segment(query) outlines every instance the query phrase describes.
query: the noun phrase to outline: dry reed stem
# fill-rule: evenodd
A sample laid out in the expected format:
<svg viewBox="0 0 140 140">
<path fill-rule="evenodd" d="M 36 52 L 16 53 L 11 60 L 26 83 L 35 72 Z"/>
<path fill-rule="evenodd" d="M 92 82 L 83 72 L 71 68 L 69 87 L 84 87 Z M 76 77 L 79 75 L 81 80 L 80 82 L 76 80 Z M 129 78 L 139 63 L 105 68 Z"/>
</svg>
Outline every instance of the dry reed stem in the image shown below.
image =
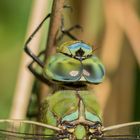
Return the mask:
<svg viewBox="0 0 140 140">
<path fill-rule="evenodd" d="M 120 15 L 118 15 L 117 10 L 115 14 L 117 19 L 118 23 L 124 31 L 130 42 L 132 46 L 132 48 L 139 64 L 140 66 L 140 21 L 138 16 L 134 8 L 134 7 L 131 2 L 127 1 L 123 1 L 125 2 L 121 2 L 120 5 L 122 4 L 124 6 L 120 6 L 120 9 L 119 9 L 122 14 Z"/>
<path fill-rule="evenodd" d="M 127 28 L 131 26 L 130 25 L 128 22 L 130 21 L 125 22 L 126 20 L 126 18 L 130 17 L 127 15 L 126 17 L 126 13 L 128 13 L 125 8 L 129 4 L 130 4 L 128 0 L 124 2 L 125 1 L 115 0 L 117 1 L 111 0 L 105 0 L 104 2 L 106 17 L 106 32 L 105 37 L 103 43 L 103 49 L 101 55 L 102 60 L 106 67 L 107 71 L 107 72 L 109 75 L 114 73 L 118 68 L 119 64 L 120 66 L 121 57 L 122 47 L 123 35 L 124 31 L 126 32 L 126 28 L 125 30 L 126 27 L 128 32 L 129 30 L 131 33 L 130 28 L 129 29 Z M 132 79 L 132 73 L 133 71 L 131 66 L 128 73 L 125 72 L 122 76 L 118 75 L 116 76 L 119 77 L 117 81 L 118 83 L 119 78 L 123 80 L 119 81 L 119 83 L 123 84 L 123 86 L 117 85 L 115 87 L 111 84 L 112 82 L 115 84 L 114 80 L 111 82 L 110 78 L 109 80 L 110 90 L 107 91 L 115 90 L 112 92 L 114 93 L 111 98 L 110 103 L 113 104 L 109 107 L 111 112 L 112 111 L 112 122 L 114 122 L 114 123 L 124 118 L 126 118 L 123 120 L 130 120 L 130 117 L 129 117 L 132 110 L 131 111 L 132 108 L 127 109 L 126 105 L 125 107 L 126 107 L 125 111 L 127 115 L 127 118 L 125 114 L 124 117 L 120 119 L 120 113 L 124 111 L 123 109 L 121 110 L 117 104 L 118 104 L 118 100 L 123 102 L 124 101 L 124 97 L 123 100 L 120 97 L 128 95 L 126 100 L 129 102 L 129 108 L 132 104 L 132 84 L 133 83 L 129 82 L 126 84 L 130 86 L 129 91 L 127 91 L 127 93 L 123 91 L 125 89 L 124 85 L 124 81 L 126 77 L 123 76 L 128 74 L 129 74 L 130 79 Z M 107 98 L 105 94 L 103 98 L 107 99 L 106 100 L 105 103 L 107 103 L 108 98 L 111 96 L 109 92 L 107 95 Z M 120 69 L 121 74 L 122 73 L 124 72 L 123 69 Z M 100 90 L 103 92 L 104 90 L 101 86 Z M 132 62 L 132 67 L 133 65 L 133 60 L 131 61 L 130 59 L 130 62 Z M 107 118 L 108 123 L 111 122 L 111 120 L 108 120 Z M 124 104 L 120 103 L 123 106 L 120 108 L 123 108 Z M 130 36 L 129 40 L 133 39 Z M 120 89 L 119 94 L 118 91 L 119 87 Z M 104 112 L 106 112 L 105 109 Z M 106 115 L 108 113 L 107 111 Z M 108 119 L 108 114 L 107 117 Z"/>
<path fill-rule="evenodd" d="M 102 112 L 102 115 L 104 113 L 107 101 L 109 97 L 111 90 L 111 82 L 109 78 L 107 77 L 106 77 L 103 83 L 94 87 L 95 93 L 99 102 Z"/>
<path fill-rule="evenodd" d="M 62 13 L 65 0 L 54 0 L 51 14 L 51 18 L 49 31 L 48 36 L 46 48 L 46 54 L 45 52 L 46 56 L 45 54 L 46 59 L 56 51 L 56 36 L 61 24 L 61 15 Z M 49 87 L 47 85 L 41 84 L 40 89 L 40 95 L 39 95 L 40 97 L 39 98 L 41 104 L 42 102 L 47 95 L 49 91 Z"/>
<path fill-rule="evenodd" d="M 122 48 L 123 35 L 123 31 L 122 30 L 116 22 L 116 20 L 114 15 L 114 11 L 113 9 L 115 5 L 116 7 L 115 1 L 108 1 L 110 2 L 109 4 L 106 0 L 105 2 L 104 0 L 105 21 L 106 19 L 106 29 L 105 36 L 103 42 L 102 50 L 100 55 L 103 63 L 105 65 L 106 71 L 109 74 L 113 73 L 118 67 L 120 61 L 120 57 Z M 99 86 L 101 87 L 97 87 L 97 94 L 102 108 L 104 113 L 105 109 L 104 111 L 107 102 L 110 95 L 110 94 L 112 87 L 111 81 L 109 77 L 108 78 L 106 73 L 106 79 L 102 85 Z M 95 89 L 96 91 L 96 88 Z"/>
<path fill-rule="evenodd" d="M 115 1 L 108 0 L 108 3 L 106 0 L 105 2 L 108 6 L 113 4 L 112 8 L 110 7 L 108 11 L 113 14 L 114 18 L 114 19 L 119 26 L 120 26 L 121 30 L 123 30 L 126 35 L 128 38 L 132 46 L 132 48 L 134 52 L 136 57 L 139 64 L 140 66 L 140 21 L 138 16 L 131 1 L 130 0 L 124 1 L 119 1 L 121 0 Z"/>
<path fill-rule="evenodd" d="M 52 51 L 56 51 L 53 49 L 56 49 L 56 39 L 57 33 L 59 29 L 61 24 L 61 20 L 63 8 L 65 0 L 54 0 L 52 10 L 51 16 L 50 27 L 47 41 L 46 50 L 46 58 L 52 54 L 54 52 Z"/>
<path fill-rule="evenodd" d="M 13 104 L 11 110 L 10 118 L 13 119 L 24 119 L 26 116 L 28 106 L 31 94 L 32 87 L 33 83 L 33 79 L 34 79 L 31 73 L 28 71 L 27 66 L 31 61 L 30 57 L 23 53 L 22 55 L 20 67 L 18 77 L 15 91 L 14 95 Z M 32 33 L 43 18 L 45 15 L 46 14 L 41 11 L 47 11 L 44 9 L 47 9 L 47 3 L 49 3 L 45 0 L 36 0 L 34 3 L 30 19 L 27 31 L 27 33 L 26 37 L 27 37 Z M 32 44 L 33 48 L 32 49 L 35 53 L 37 52 L 40 41 L 41 33 L 41 31 L 36 38 L 34 40 Z"/>
<path fill-rule="evenodd" d="M 118 67 L 118 65 L 120 61 L 120 57 L 122 48 L 123 36 L 123 31 L 117 23 L 116 17 L 114 13 L 121 10 L 117 4 L 119 2 L 113 0 L 108 2 L 105 0 L 104 3 L 104 8 L 106 20 L 106 31 L 105 36 L 103 42 L 103 48 L 101 53 L 101 57 L 104 64 L 107 70 L 105 70 L 109 73 L 113 73 Z M 120 16 L 122 14 L 120 11 L 120 13 L 118 12 Z"/>
<path fill-rule="evenodd" d="M 104 3 L 105 18 L 106 22 L 106 29 L 105 36 L 103 42 L 102 50 L 100 55 L 103 63 L 105 65 L 106 71 L 109 74 L 106 74 L 106 79 L 103 84 L 99 85 L 100 86 L 94 89 L 98 91 L 96 91 L 98 96 L 99 101 L 103 110 L 103 113 L 105 108 L 105 107 L 111 92 L 112 86 L 110 78 L 107 76 L 115 72 L 118 67 L 120 60 L 121 53 L 122 47 L 123 36 L 123 32 L 122 30 L 117 23 L 114 14 L 114 7 L 116 7 L 116 2 L 118 1 L 110 1 L 108 2 L 105 0 Z M 118 8 L 117 10 L 119 10 Z"/>
</svg>

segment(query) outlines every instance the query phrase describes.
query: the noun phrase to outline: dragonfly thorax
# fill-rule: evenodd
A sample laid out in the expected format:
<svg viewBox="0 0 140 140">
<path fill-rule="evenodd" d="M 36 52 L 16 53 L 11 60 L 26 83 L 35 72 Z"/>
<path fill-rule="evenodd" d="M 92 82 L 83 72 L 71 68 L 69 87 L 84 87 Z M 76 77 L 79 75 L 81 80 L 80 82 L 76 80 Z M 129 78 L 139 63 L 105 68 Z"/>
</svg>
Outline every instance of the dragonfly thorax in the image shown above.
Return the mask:
<svg viewBox="0 0 140 140">
<path fill-rule="evenodd" d="M 55 92 L 52 96 L 48 97 L 44 105 L 44 110 L 42 107 L 42 112 L 44 112 L 42 118 L 44 119 L 44 123 L 45 123 L 56 126 L 57 127 L 62 131 L 58 132 L 58 136 L 63 140 L 67 139 L 70 140 L 75 140 L 79 139 L 84 140 L 91 140 L 90 137 L 100 136 L 102 133 L 101 129 L 102 127 L 100 116 L 100 112 L 97 111 L 99 111 L 98 104 L 95 99 L 95 97 L 92 91 L 91 92 L 84 90 L 77 91 L 73 90 L 62 90 L 64 91 L 59 91 Z M 90 103 L 94 104 L 94 106 L 91 106 Z M 52 123 L 49 122 L 54 122 Z"/>
</svg>

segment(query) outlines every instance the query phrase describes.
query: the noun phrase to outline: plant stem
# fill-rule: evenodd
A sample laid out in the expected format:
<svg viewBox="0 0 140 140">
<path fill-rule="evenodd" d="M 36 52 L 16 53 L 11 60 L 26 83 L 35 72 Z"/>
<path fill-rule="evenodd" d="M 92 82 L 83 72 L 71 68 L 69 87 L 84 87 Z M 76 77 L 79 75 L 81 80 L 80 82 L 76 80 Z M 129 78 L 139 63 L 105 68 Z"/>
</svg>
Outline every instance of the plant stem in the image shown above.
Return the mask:
<svg viewBox="0 0 140 140">
<path fill-rule="evenodd" d="M 50 27 L 47 41 L 46 50 L 46 60 L 53 50 L 56 48 L 56 42 L 55 44 L 56 40 L 56 36 L 59 29 L 60 28 L 61 20 L 62 13 L 65 0 L 54 0 L 52 10 L 51 16 Z"/>
<path fill-rule="evenodd" d="M 30 72 L 28 71 L 27 66 L 30 63 L 31 59 L 24 53 L 23 53 L 21 61 L 20 68 L 19 72 L 16 86 L 14 95 L 13 102 L 11 109 L 10 118 L 13 119 L 25 119 L 28 107 L 29 102 L 30 100 L 32 87 L 34 79 L 34 78 Z M 30 21 L 29 22 L 29 26 L 27 30 L 27 36 L 29 36 L 29 33 L 30 35 L 45 15 L 45 13 L 41 11 L 46 11 L 48 2 L 45 0 L 39 1 L 41 0 L 37 0 L 34 2 L 33 9 L 31 15 Z M 33 52 L 37 52 L 40 41 L 41 33 L 42 32 L 38 33 L 38 37 L 34 40 L 32 44 L 33 48 L 32 47 Z"/>
<path fill-rule="evenodd" d="M 50 55 L 51 55 L 55 52 L 56 48 L 56 36 L 61 24 L 61 17 L 62 13 L 65 0 L 54 0 L 52 8 L 51 18 L 50 23 L 50 27 L 49 31 L 46 45 L 45 60 L 46 61 Z M 40 85 L 40 89 L 39 98 L 41 104 L 43 100 L 46 97 L 49 90 L 49 87 L 43 84 Z"/>
</svg>

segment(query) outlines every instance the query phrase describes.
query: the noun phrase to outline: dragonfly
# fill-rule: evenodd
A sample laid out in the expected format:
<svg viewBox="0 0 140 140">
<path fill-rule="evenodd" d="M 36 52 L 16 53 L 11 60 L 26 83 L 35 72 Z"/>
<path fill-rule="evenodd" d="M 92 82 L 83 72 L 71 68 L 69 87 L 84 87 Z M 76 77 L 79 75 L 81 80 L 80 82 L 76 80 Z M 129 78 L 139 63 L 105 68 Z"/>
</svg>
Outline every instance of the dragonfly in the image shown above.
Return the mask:
<svg viewBox="0 0 140 140">
<path fill-rule="evenodd" d="M 40 80 L 48 84 L 52 87 L 52 91 L 46 98 L 40 109 L 41 119 L 41 123 L 32 121 L 20 120 L 0 120 L 0 134 L 3 138 L 18 139 L 26 139 L 49 140 L 108 140 L 119 139 L 117 140 L 140 139 L 140 122 L 136 122 L 124 124 L 117 125 L 109 127 L 104 127 L 102 121 L 101 115 L 101 111 L 95 94 L 92 90 L 89 90 L 87 84 L 98 84 L 102 83 L 105 75 L 105 69 L 103 65 L 99 59 L 93 54 L 94 50 L 92 46 L 78 39 L 73 35 L 69 32 L 72 30 L 79 27 L 77 25 L 66 30 L 62 29 L 62 35 L 64 34 L 70 37 L 72 40 L 63 43 L 57 47 L 57 53 L 52 56 L 44 63 L 40 58 L 44 54 L 44 50 L 38 55 L 34 54 L 29 47 L 29 43 L 44 23 L 52 14 L 48 14 L 44 19 L 37 28 L 28 39 L 25 44 L 25 51 L 33 60 L 29 66 L 30 71 Z M 34 66 L 34 62 L 41 68 L 41 72 L 37 71 Z"/>
<path fill-rule="evenodd" d="M 75 26 L 67 30 L 62 32 L 69 36 L 72 40 L 62 43 L 57 49 L 57 53 L 49 58 L 45 64 L 42 60 L 41 62 L 40 56 L 45 52 L 41 52 L 38 57 L 31 51 L 28 44 L 29 44 L 31 40 L 42 25 L 43 23 L 50 15 L 48 15 L 41 23 L 35 31 L 29 38 L 25 44 L 25 51 L 33 60 L 29 66 L 29 68 L 34 75 L 39 79 L 51 85 L 55 85 L 53 92 L 47 97 L 40 110 L 41 114 L 42 122 L 49 125 L 58 127 L 62 129 L 61 133 L 58 133 L 58 139 L 63 137 L 69 139 L 89 139 L 92 135 L 96 134 L 97 135 L 101 135 L 101 128 L 102 126 L 100 117 L 99 108 L 98 102 L 97 102 L 93 91 L 87 90 L 87 83 L 92 84 L 98 84 L 102 82 L 105 74 L 105 70 L 103 65 L 99 59 L 93 54 L 94 50 L 90 45 L 76 39 L 76 37 L 70 34 L 70 29 L 78 28 Z M 38 73 L 33 66 L 35 62 L 42 68 L 42 72 Z M 48 130 L 48 135 L 54 134 L 54 132 Z M 79 131 L 83 131 L 83 136 L 82 133 Z"/>
<path fill-rule="evenodd" d="M 40 56 L 44 53 L 42 52 L 37 56 L 31 51 L 28 45 L 33 37 L 39 29 L 43 24 L 46 19 L 50 17 L 49 14 L 41 23 L 38 27 L 28 39 L 25 45 L 25 51 L 33 60 L 29 67 L 30 71 L 39 79 L 46 83 L 48 83 L 51 85 L 55 85 L 53 92 L 46 98 L 40 110 L 41 114 L 41 119 L 43 123 L 48 125 L 57 127 L 62 130 L 56 132 L 48 128 L 46 132 L 47 135 L 55 135 L 57 139 L 66 140 L 85 140 L 106 139 L 110 140 L 117 139 L 139 139 L 140 135 L 139 126 L 140 122 L 135 122 L 118 125 L 113 126 L 104 128 L 102 123 L 101 112 L 99 105 L 94 92 L 88 89 L 87 84 L 99 84 L 103 82 L 105 74 L 105 69 L 101 61 L 93 54 L 94 50 L 92 46 L 78 39 L 73 35 L 69 32 L 73 29 L 80 27 L 76 25 L 67 30 L 64 30 L 64 24 L 62 20 L 62 36 L 66 35 L 72 39 L 63 43 L 57 47 L 57 53 L 49 58 L 45 63 L 41 61 Z M 38 73 L 33 66 L 34 63 L 36 63 L 42 68 L 42 72 Z"/>
</svg>

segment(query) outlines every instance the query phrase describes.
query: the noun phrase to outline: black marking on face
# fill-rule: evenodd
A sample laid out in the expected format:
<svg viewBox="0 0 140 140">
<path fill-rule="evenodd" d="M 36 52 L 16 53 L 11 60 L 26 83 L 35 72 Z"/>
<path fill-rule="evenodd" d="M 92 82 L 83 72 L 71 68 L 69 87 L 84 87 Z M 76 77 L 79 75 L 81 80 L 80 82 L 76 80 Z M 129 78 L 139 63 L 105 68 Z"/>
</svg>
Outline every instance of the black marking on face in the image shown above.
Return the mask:
<svg viewBox="0 0 140 140">
<path fill-rule="evenodd" d="M 85 52 L 80 48 L 80 49 L 76 51 L 76 56 L 81 57 L 83 56 Z"/>
</svg>

